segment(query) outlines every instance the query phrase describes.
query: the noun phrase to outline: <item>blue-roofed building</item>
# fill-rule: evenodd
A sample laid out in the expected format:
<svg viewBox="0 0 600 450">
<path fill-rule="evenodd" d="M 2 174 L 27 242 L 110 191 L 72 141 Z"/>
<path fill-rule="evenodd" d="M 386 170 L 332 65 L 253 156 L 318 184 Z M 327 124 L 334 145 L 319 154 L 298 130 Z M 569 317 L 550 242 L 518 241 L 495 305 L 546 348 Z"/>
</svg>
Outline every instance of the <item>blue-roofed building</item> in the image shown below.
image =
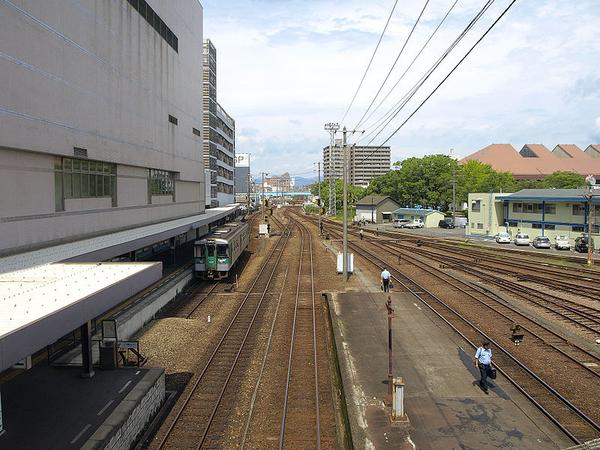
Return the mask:
<svg viewBox="0 0 600 450">
<path fill-rule="evenodd" d="M 469 226 L 466 233 L 471 235 L 492 236 L 501 231 L 507 231 L 514 236 L 518 232 L 527 233 L 532 239 L 536 236 L 548 236 L 553 241 L 556 236 L 561 235 L 569 237 L 572 243 L 575 238 L 588 231 L 588 221 L 591 215 L 593 228 L 592 233 L 597 235 L 600 221 L 600 189 L 592 192 L 598 193 L 592 198 L 594 213 L 590 215 L 589 206 L 585 189 L 524 189 L 514 193 L 469 193 L 468 209 L 469 213 Z M 595 236 L 596 245 L 600 244 L 599 238 Z"/>
<path fill-rule="evenodd" d="M 424 224 L 424 228 L 429 228 L 438 227 L 439 221 L 444 220 L 445 216 L 444 213 L 434 209 L 428 208 L 399 208 L 394 210 L 392 214 L 394 219 L 404 219 L 412 221 L 420 219 Z"/>
</svg>

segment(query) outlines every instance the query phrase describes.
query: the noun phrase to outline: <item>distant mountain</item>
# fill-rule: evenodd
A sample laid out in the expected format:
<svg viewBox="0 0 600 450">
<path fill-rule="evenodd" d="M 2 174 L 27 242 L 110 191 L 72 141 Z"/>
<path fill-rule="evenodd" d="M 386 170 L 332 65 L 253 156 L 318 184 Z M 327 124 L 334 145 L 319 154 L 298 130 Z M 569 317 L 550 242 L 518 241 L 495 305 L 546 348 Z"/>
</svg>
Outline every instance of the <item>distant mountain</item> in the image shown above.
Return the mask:
<svg viewBox="0 0 600 450">
<path fill-rule="evenodd" d="M 309 185 L 317 182 L 317 176 L 308 178 L 295 176 L 295 186 L 296 188 Z"/>
</svg>

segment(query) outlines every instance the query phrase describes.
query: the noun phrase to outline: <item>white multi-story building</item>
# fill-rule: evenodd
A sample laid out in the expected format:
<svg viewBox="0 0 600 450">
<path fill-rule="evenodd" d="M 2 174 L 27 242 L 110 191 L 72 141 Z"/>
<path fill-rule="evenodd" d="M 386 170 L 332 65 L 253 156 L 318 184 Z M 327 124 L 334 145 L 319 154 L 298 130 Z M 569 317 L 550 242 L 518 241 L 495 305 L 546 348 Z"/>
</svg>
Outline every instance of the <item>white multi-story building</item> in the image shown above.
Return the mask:
<svg viewBox="0 0 600 450">
<path fill-rule="evenodd" d="M 356 186 L 367 187 L 373 178 L 379 176 L 384 175 L 390 171 L 391 151 L 389 146 L 380 147 L 372 146 L 348 146 L 348 169 L 349 183 Z M 327 180 L 331 177 L 339 179 L 343 179 L 343 170 L 342 149 L 341 142 L 337 141 L 335 146 L 331 147 L 328 146 L 323 149 L 323 171 L 324 179 Z"/>
<path fill-rule="evenodd" d="M 84 0 L 73 3 L 25 0 L 17 2 L 0 2 L 0 73 L 2 81 L 0 92 L 0 255 L 204 212 L 204 173 L 202 151 L 202 92 L 203 10 L 198 0 Z"/>
<path fill-rule="evenodd" d="M 207 199 L 207 207 L 223 206 L 234 202 L 234 170 L 235 148 L 235 121 L 217 102 L 217 60 L 216 49 L 209 39 L 204 41 L 203 54 L 204 68 L 203 91 L 204 95 L 203 102 L 203 128 L 204 132 L 203 141 L 204 163 L 210 172 L 210 203 Z"/>
</svg>

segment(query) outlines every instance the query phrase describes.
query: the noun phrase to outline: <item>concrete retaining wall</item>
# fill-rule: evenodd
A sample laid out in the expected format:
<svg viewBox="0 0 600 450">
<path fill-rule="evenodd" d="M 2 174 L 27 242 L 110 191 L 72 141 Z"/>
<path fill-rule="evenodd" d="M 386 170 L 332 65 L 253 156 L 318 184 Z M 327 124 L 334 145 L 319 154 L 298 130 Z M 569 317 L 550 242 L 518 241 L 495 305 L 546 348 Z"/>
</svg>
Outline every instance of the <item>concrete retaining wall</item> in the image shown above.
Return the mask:
<svg viewBox="0 0 600 450">
<path fill-rule="evenodd" d="M 165 397 L 165 377 L 163 369 L 150 369 L 139 382 L 82 447 L 82 450 L 128 450 L 132 445 L 161 406 Z"/>
<path fill-rule="evenodd" d="M 193 269 L 189 269 L 186 273 L 177 280 L 170 283 L 150 294 L 143 300 L 133 307 L 128 309 L 120 314 L 115 318 L 117 322 L 117 331 L 119 340 L 128 340 L 138 331 L 153 318 L 155 314 L 178 295 L 193 278 Z"/>
</svg>

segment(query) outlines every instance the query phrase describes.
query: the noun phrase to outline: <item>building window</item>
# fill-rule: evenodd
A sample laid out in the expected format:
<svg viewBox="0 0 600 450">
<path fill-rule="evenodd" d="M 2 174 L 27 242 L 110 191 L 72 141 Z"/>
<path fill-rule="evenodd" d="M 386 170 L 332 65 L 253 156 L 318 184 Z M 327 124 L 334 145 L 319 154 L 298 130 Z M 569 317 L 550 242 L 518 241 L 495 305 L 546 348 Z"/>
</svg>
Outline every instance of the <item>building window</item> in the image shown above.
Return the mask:
<svg viewBox="0 0 600 450">
<path fill-rule="evenodd" d="M 483 223 L 477 223 L 477 229 L 483 229 Z"/>
<path fill-rule="evenodd" d="M 513 210 L 512 208 L 513 213 L 519 213 L 523 212 L 523 204 L 521 203 L 513 203 Z"/>
<path fill-rule="evenodd" d="M 514 228 L 518 227 L 518 222 L 514 221 L 510 221 L 509 223 L 508 221 L 509 227 L 514 227 Z"/>
<path fill-rule="evenodd" d="M 555 214 L 556 212 L 556 205 L 554 204 L 545 204 L 545 214 Z"/>
<path fill-rule="evenodd" d="M 196 129 L 197 128 L 192 128 L 192 130 L 193 134 L 200 137 L 201 135 L 201 134 L 200 130 Z"/>
<path fill-rule="evenodd" d="M 55 204 L 57 212 L 65 209 L 63 199 L 101 197 L 112 197 L 114 207 L 116 198 L 116 164 L 102 162 L 68 158 L 57 159 L 55 166 Z"/>
<path fill-rule="evenodd" d="M 178 125 L 178 119 L 175 117 L 171 115 L 169 115 L 168 118 L 169 122 L 175 125 Z"/>
<path fill-rule="evenodd" d="M 572 226 L 572 228 L 571 228 L 573 232 L 584 232 L 585 229 L 583 225 L 575 225 L 577 226 Z"/>
<path fill-rule="evenodd" d="M 471 208 L 472 212 L 480 212 L 481 210 L 481 200 L 476 200 L 472 202 Z"/>
<path fill-rule="evenodd" d="M 168 171 L 161 170 L 155 169 L 149 169 L 149 191 L 151 195 L 174 195 L 174 180 L 173 173 Z"/>
<path fill-rule="evenodd" d="M 471 222 L 471 228 L 475 228 L 475 223 L 473 222 Z"/>
<path fill-rule="evenodd" d="M 556 228 L 557 227 L 553 224 L 546 224 L 545 227 L 546 230 L 555 230 Z"/>
<path fill-rule="evenodd" d="M 146 0 L 128 0 L 132 7 L 139 12 L 141 16 L 145 19 L 166 42 L 170 46 L 178 53 L 178 39 L 170 29 L 164 22 L 147 3 Z"/>
<path fill-rule="evenodd" d="M 532 229 L 542 229 L 542 224 L 538 223 L 533 223 L 532 225 Z"/>
<path fill-rule="evenodd" d="M 572 207 L 572 215 L 577 216 L 581 216 L 585 215 L 585 206 L 582 204 L 573 204 Z"/>
</svg>

